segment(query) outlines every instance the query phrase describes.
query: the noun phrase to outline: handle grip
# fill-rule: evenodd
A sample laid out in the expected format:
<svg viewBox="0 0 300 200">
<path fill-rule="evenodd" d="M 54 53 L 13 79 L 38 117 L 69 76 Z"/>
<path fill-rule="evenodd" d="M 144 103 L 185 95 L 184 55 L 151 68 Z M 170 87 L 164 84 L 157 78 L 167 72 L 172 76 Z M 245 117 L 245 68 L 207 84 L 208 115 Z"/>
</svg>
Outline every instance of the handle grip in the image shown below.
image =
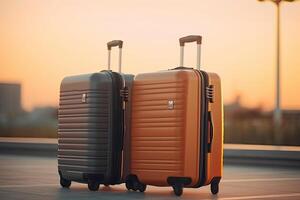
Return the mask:
<svg viewBox="0 0 300 200">
<path fill-rule="evenodd" d="M 111 47 L 118 46 L 120 47 L 118 48 L 122 48 L 123 46 L 123 41 L 121 40 L 113 40 L 109 42 L 108 41 L 107 46 L 108 50 L 111 50 Z"/>
<path fill-rule="evenodd" d="M 186 44 L 184 43 L 197 42 L 197 44 L 201 44 L 202 40 L 202 37 L 199 35 L 188 35 L 190 36 L 183 37 L 179 39 L 180 46 L 184 46 Z"/>
</svg>

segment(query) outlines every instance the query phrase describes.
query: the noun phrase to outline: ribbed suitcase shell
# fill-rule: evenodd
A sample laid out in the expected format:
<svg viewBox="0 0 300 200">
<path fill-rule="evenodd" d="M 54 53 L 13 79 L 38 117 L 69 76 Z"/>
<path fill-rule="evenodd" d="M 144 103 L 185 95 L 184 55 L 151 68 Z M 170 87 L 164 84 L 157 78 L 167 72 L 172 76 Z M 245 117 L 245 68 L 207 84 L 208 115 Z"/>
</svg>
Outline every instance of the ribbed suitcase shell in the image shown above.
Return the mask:
<svg viewBox="0 0 300 200">
<path fill-rule="evenodd" d="M 61 84 L 60 93 L 60 99 L 58 115 L 58 168 L 60 175 L 69 180 L 86 183 L 90 179 L 96 180 L 100 183 L 114 184 L 120 182 L 122 178 L 122 159 L 123 137 L 123 127 L 122 123 L 123 119 L 122 100 L 120 96 L 120 90 L 123 86 L 122 76 L 118 73 L 107 71 L 102 72 L 68 77 L 64 78 Z M 124 75 L 127 87 L 131 88 L 133 75 Z"/>
<path fill-rule="evenodd" d="M 197 70 L 185 68 L 181 68 L 177 69 L 152 73 L 140 74 L 135 77 L 132 93 L 132 104 L 131 151 L 130 176 L 136 176 L 141 183 L 159 186 L 166 186 L 171 185 L 177 181 L 182 181 L 185 187 L 198 187 L 209 184 L 215 178 L 219 180 L 222 176 L 223 138 L 223 115 L 220 79 L 216 74 L 201 72 Z M 211 151 L 208 150 L 208 142 L 210 138 L 208 131 L 209 127 L 207 114 L 210 112 L 213 117 L 213 124 L 214 132 L 211 147 Z M 210 102 L 206 95 L 206 87 L 213 85 L 213 102 Z"/>
</svg>

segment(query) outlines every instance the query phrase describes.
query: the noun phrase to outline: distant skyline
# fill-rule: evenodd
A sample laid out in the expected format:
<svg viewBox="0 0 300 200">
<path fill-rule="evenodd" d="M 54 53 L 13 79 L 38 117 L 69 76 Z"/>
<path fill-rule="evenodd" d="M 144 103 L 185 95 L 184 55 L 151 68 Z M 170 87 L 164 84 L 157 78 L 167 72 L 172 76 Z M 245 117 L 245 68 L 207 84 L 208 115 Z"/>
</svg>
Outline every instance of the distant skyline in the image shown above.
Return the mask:
<svg viewBox="0 0 300 200">
<path fill-rule="evenodd" d="M 123 62 L 124 72 L 134 74 L 169 69 L 179 65 L 179 51 L 178 38 L 185 35 L 194 34 L 199 34 L 203 35 L 202 58 L 202 69 L 218 73 L 222 79 L 224 99 L 225 103 L 232 102 L 238 93 L 242 96 L 242 104 L 250 107 L 261 105 L 267 109 L 272 109 L 274 105 L 275 83 L 275 7 L 270 3 L 260 3 L 255 0 L 245 0 L 241 1 L 231 0 L 206 1 L 192 0 L 188 1 L 168 0 L 158 2 L 149 0 L 107 1 L 76 1 L 66 0 L 40 1 L 28 0 L 18 1 L 0 0 L 0 82 L 22 83 L 22 104 L 25 109 L 30 110 L 36 106 L 58 106 L 59 88 L 60 82 L 63 77 L 70 75 L 95 72 L 106 68 L 107 61 L 106 42 L 113 39 L 124 39 Z M 282 3 L 282 33 L 282 64 L 282 108 L 287 109 L 300 109 L 300 97 L 298 93 L 300 84 L 300 1 L 292 3 Z M 196 61 L 195 57 L 196 49 L 194 45 L 186 45 L 186 66 L 195 66 Z M 112 51 L 112 68 L 117 70 L 117 51 Z"/>
</svg>

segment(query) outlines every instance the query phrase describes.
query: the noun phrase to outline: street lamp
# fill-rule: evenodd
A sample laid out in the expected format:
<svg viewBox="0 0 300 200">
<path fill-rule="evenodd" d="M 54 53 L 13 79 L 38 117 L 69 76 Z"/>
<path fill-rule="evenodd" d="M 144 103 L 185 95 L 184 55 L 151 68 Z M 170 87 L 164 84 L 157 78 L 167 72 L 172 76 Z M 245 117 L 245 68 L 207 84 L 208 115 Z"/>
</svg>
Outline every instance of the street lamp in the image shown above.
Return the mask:
<svg viewBox="0 0 300 200">
<path fill-rule="evenodd" d="M 275 103 L 274 116 L 274 120 L 276 127 L 277 131 L 279 127 L 280 127 L 282 119 L 280 104 L 280 3 L 285 1 L 286 2 L 293 2 L 297 0 L 257 0 L 261 2 L 266 1 L 270 1 L 276 4 L 277 12 L 276 11 L 277 18 L 277 28 L 276 26 L 277 31 L 277 35 L 276 39 L 277 41 L 276 66 L 276 92 Z"/>
</svg>

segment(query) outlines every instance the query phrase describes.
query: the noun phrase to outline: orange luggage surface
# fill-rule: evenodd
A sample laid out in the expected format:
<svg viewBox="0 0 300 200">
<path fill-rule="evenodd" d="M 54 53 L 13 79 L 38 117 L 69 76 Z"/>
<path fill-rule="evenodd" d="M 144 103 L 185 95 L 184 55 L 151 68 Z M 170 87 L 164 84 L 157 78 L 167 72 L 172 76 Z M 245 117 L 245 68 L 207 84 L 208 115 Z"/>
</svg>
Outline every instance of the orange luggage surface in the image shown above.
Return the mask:
<svg viewBox="0 0 300 200">
<path fill-rule="evenodd" d="M 127 178 L 126 185 L 128 189 L 144 191 L 147 184 L 158 186 L 172 186 L 176 195 L 181 195 L 183 187 L 198 187 L 210 184 L 212 185 L 212 193 L 218 193 L 218 187 L 222 174 L 223 163 L 222 159 L 223 155 L 223 116 L 221 92 L 220 78 L 215 74 L 202 71 L 190 68 L 180 67 L 170 70 L 151 73 L 139 74 L 135 77 L 132 91 L 131 136 L 130 145 L 131 151 L 130 174 Z M 183 47 L 186 42 L 191 42 L 196 41 L 198 45 L 198 53 L 197 66 L 200 67 L 200 52 L 201 36 L 190 36 L 180 39 L 181 51 L 181 66 L 183 66 Z"/>
</svg>

